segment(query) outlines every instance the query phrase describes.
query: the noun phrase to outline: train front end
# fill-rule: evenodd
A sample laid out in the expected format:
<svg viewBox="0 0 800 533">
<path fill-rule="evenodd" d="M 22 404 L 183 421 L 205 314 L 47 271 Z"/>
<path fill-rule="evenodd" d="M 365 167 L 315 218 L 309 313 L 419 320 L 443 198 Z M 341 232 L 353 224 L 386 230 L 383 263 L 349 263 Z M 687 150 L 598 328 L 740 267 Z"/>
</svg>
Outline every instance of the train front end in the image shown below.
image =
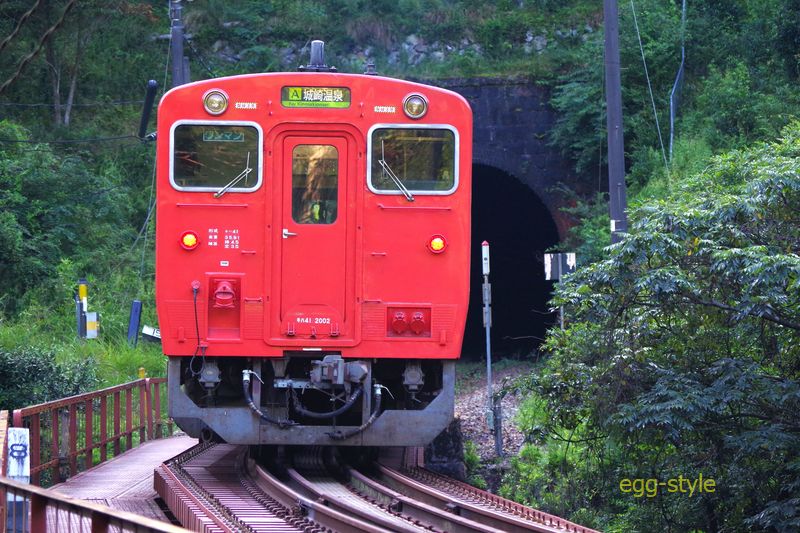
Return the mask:
<svg viewBox="0 0 800 533">
<path fill-rule="evenodd" d="M 247 75 L 191 83 L 169 91 L 158 106 L 156 296 L 164 352 L 168 357 L 169 415 L 191 436 L 242 444 L 382 446 L 418 446 L 428 443 L 452 420 L 455 364 L 460 353 L 468 302 L 469 281 L 472 118 L 468 104 L 457 94 L 434 87 L 369 75 L 305 72 Z"/>
</svg>

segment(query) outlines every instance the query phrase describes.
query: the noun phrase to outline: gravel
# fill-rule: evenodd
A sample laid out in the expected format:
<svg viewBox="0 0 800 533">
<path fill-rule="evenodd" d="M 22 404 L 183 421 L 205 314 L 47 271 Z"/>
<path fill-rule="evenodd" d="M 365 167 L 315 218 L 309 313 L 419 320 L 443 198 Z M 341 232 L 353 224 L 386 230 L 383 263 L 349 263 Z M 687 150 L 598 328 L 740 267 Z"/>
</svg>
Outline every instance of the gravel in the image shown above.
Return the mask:
<svg viewBox="0 0 800 533">
<path fill-rule="evenodd" d="M 460 421 L 464 441 L 471 441 L 476 445 L 478 453 L 483 463 L 495 463 L 494 436 L 487 423 L 487 394 L 485 368 L 472 364 L 461 364 L 457 369 L 457 387 L 455 405 L 455 415 Z M 511 393 L 506 395 L 501 402 L 502 417 L 503 451 L 506 457 L 517 455 L 524 442 L 524 436 L 516 426 L 516 416 L 522 399 L 520 395 Z M 532 363 L 521 361 L 507 362 L 503 361 L 493 371 L 493 389 L 495 393 L 507 382 L 519 376 L 529 373 L 532 368 Z"/>
</svg>

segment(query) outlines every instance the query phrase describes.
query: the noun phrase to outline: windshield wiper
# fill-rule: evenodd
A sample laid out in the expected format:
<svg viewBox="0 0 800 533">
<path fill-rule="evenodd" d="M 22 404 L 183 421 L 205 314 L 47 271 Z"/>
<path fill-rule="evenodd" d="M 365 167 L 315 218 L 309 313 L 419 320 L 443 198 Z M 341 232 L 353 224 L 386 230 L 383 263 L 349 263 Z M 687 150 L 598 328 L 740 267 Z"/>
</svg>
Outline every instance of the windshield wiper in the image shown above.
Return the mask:
<svg viewBox="0 0 800 533">
<path fill-rule="evenodd" d="M 384 174 L 389 176 L 389 177 L 409 202 L 414 202 L 414 197 L 402 182 L 400 178 L 393 172 L 384 158 L 384 144 L 381 140 L 381 157 L 378 161 L 383 170 Z"/>
<path fill-rule="evenodd" d="M 235 177 L 227 184 L 212 196 L 215 198 L 219 198 L 243 179 L 246 178 L 253 169 L 249 167 L 250 153 L 251 152 L 247 152 L 247 158 L 245 168 L 242 172 Z"/>
</svg>

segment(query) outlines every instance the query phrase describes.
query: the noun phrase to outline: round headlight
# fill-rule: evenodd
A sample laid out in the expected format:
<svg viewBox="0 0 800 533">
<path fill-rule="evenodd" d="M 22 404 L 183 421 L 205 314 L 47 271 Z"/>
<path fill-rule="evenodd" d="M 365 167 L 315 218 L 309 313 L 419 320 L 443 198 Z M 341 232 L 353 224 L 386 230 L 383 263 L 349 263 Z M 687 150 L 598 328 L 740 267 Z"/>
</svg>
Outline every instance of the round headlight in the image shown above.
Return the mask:
<svg viewBox="0 0 800 533">
<path fill-rule="evenodd" d="M 404 111 L 407 116 L 413 119 L 418 119 L 424 116 L 427 112 L 428 102 L 424 96 L 420 94 L 410 94 L 404 99 L 403 106 Z"/>
<path fill-rule="evenodd" d="M 216 115 L 220 115 L 226 111 L 228 104 L 228 96 L 223 90 L 213 89 L 206 92 L 203 97 L 203 104 L 205 109 L 209 114 Z"/>
</svg>

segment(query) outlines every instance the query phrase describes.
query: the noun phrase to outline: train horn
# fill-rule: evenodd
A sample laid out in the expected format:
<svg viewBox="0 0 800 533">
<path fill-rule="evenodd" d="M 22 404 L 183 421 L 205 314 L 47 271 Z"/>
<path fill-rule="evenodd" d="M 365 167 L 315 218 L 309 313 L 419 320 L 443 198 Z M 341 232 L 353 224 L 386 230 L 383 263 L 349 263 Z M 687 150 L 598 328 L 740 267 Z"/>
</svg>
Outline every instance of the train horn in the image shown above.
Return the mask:
<svg viewBox="0 0 800 533">
<path fill-rule="evenodd" d="M 322 72 L 336 72 L 336 67 L 325 65 L 324 50 L 324 42 L 320 40 L 314 40 L 311 42 L 310 61 L 308 65 L 299 67 L 299 71 Z"/>
</svg>

